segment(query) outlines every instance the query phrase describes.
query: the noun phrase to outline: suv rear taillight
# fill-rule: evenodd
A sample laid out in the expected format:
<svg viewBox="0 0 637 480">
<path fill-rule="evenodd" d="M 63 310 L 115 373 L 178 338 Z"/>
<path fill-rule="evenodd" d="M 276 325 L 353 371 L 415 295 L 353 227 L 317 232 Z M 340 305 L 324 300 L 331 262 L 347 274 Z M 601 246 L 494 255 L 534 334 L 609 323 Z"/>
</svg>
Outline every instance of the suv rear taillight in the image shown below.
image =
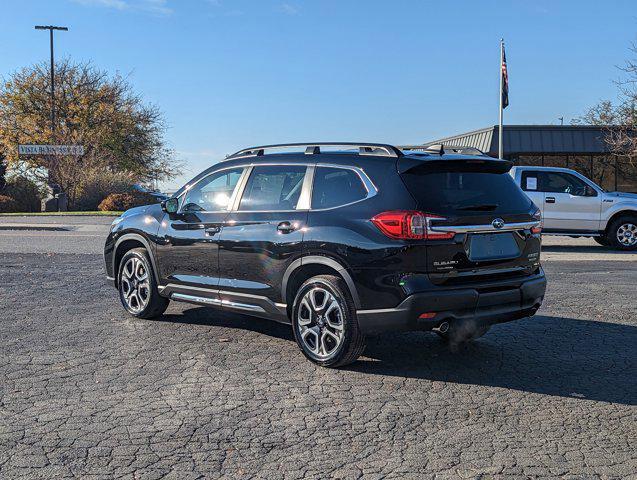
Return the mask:
<svg viewBox="0 0 637 480">
<path fill-rule="evenodd" d="M 541 233 L 543 226 L 543 221 L 542 217 L 541 210 L 538 209 L 533 215 L 534 219 L 540 222 L 537 226 L 531 228 L 531 233 L 536 234 L 537 234 Z"/>
<path fill-rule="evenodd" d="M 436 232 L 431 230 L 430 222 L 432 219 L 439 220 L 445 220 L 444 217 L 416 211 L 411 211 L 401 210 L 399 211 L 390 211 L 381 213 L 372 218 L 372 222 L 386 235 L 391 238 L 411 240 L 423 239 L 432 240 L 437 240 L 450 239 L 455 236 L 455 232 Z"/>
</svg>

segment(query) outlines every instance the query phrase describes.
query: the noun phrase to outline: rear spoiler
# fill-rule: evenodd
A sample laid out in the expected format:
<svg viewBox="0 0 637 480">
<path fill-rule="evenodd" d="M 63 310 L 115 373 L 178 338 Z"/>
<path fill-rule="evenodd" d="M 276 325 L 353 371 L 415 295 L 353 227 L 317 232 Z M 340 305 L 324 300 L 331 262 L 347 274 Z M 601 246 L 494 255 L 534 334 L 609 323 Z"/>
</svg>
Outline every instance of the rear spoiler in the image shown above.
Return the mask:
<svg viewBox="0 0 637 480">
<path fill-rule="evenodd" d="M 513 167 L 513 162 L 507 160 L 497 159 L 491 157 L 465 156 L 461 156 L 445 158 L 427 156 L 427 157 L 416 158 L 411 156 L 407 156 L 398 158 L 397 165 L 398 173 L 412 173 L 444 171 L 497 173 L 499 174 L 506 173 Z"/>
</svg>

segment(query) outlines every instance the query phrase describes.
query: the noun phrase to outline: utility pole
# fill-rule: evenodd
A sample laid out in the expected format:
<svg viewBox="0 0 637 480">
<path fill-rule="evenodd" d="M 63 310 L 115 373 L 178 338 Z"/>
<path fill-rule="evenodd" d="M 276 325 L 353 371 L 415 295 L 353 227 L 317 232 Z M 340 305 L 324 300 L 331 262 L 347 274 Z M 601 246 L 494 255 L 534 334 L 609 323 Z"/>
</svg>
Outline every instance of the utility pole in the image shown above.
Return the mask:
<svg viewBox="0 0 637 480">
<path fill-rule="evenodd" d="M 558 121 L 559 119 L 561 123 L 560 124 L 562 127 L 564 124 L 564 117 L 558 117 Z"/>
<path fill-rule="evenodd" d="M 50 34 L 50 66 L 51 88 L 51 132 L 52 144 L 55 144 L 55 88 L 54 65 L 54 41 L 53 34 L 54 30 L 68 31 L 67 27 L 49 25 L 47 26 L 35 26 L 35 30 L 49 30 Z"/>
<path fill-rule="evenodd" d="M 35 30 L 48 30 L 51 47 L 51 145 L 55 145 L 56 142 L 55 137 L 55 58 L 53 54 L 53 30 L 61 30 L 65 32 L 68 31 L 68 27 L 60 27 L 53 25 L 36 25 Z M 54 156 L 51 156 L 49 161 L 52 166 L 54 160 Z M 49 179 L 49 185 L 53 187 L 51 180 Z"/>
</svg>

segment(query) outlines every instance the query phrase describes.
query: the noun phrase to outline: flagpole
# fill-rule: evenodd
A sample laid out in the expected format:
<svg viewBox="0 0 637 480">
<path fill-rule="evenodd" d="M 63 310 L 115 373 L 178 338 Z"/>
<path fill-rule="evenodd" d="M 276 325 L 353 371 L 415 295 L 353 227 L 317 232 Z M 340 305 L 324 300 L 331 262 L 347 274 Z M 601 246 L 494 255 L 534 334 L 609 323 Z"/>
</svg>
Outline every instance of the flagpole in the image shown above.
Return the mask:
<svg viewBox="0 0 637 480">
<path fill-rule="evenodd" d="M 500 51 L 500 65 L 499 71 L 500 75 L 499 104 L 499 137 L 498 158 L 503 158 L 503 71 L 502 73 L 503 63 L 504 42 L 501 38 Z"/>
</svg>

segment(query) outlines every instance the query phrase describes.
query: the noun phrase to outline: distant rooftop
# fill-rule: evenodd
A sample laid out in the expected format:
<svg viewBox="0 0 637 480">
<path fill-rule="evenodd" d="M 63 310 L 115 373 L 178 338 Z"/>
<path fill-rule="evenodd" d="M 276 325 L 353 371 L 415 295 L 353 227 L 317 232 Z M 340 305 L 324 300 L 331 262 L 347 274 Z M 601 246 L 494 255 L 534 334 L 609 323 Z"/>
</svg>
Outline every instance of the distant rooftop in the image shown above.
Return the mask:
<svg viewBox="0 0 637 480">
<path fill-rule="evenodd" d="M 505 157 L 515 154 L 603 154 L 609 151 L 604 141 L 604 131 L 607 127 L 601 126 L 581 125 L 503 125 L 503 144 Z M 485 128 L 445 138 L 428 141 L 423 145 L 442 144 L 452 146 L 474 147 L 491 156 L 498 156 L 498 125 Z"/>
</svg>

